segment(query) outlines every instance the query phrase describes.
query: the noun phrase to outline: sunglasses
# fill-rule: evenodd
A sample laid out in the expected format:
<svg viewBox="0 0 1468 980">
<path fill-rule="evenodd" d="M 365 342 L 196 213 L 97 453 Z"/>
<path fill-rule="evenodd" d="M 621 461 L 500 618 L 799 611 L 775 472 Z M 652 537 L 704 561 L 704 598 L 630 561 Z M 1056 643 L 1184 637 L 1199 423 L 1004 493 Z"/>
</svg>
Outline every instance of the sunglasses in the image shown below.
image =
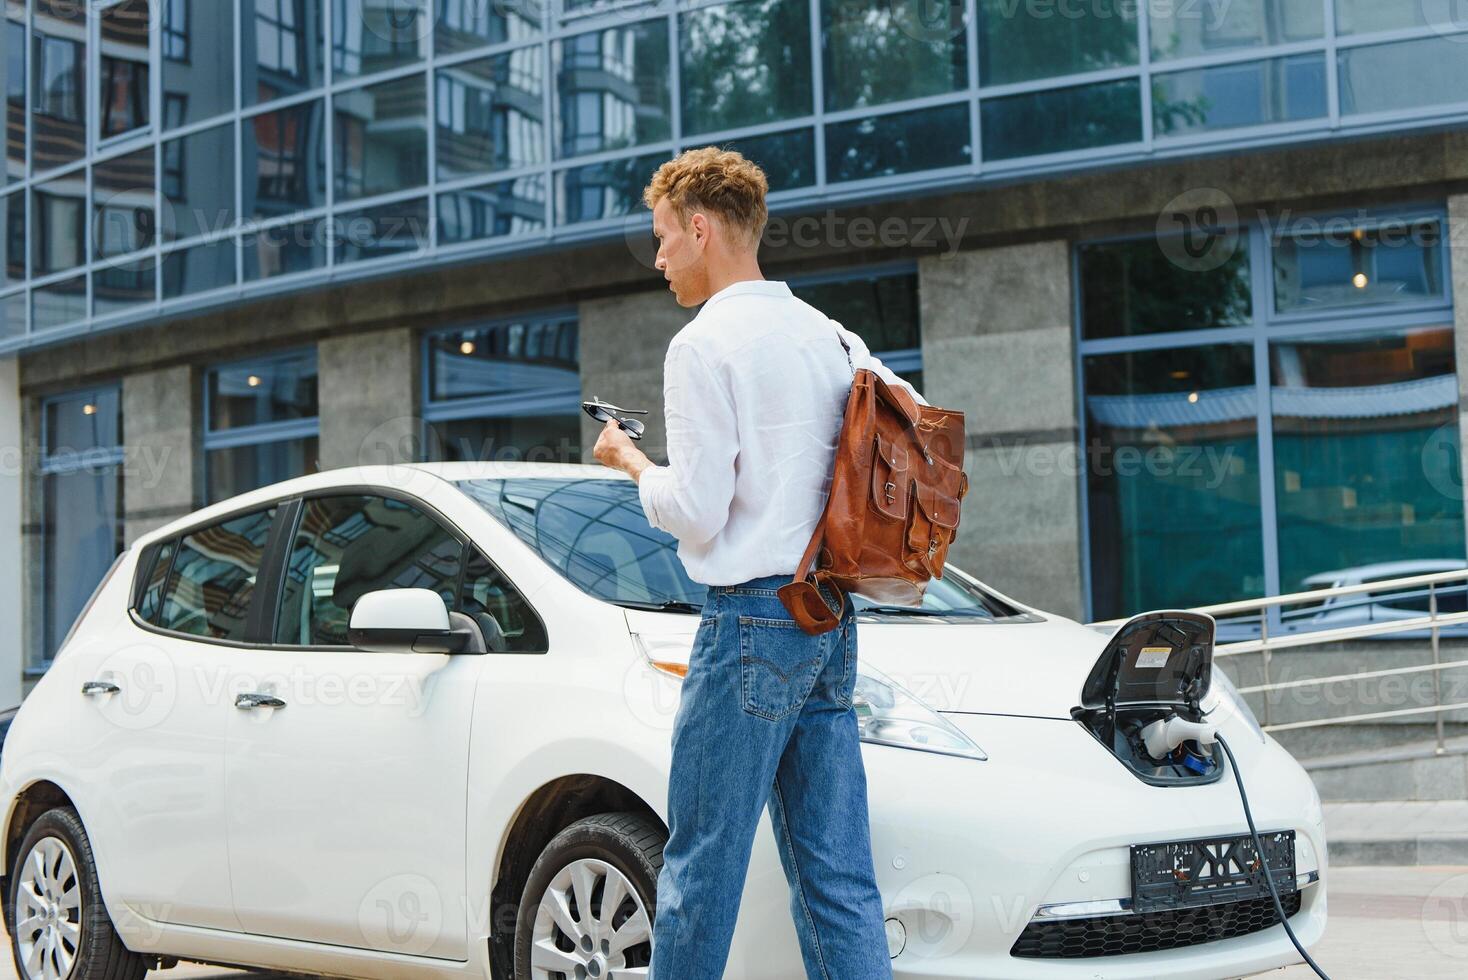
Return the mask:
<svg viewBox="0 0 1468 980">
<path fill-rule="evenodd" d="M 645 431 L 645 423 L 641 420 L 622 417 L 626 415 L 647 415 L 649 410 L 624 409 L 593 397 L 593 400 L 583 402 L 581 407 L 591 418 L 599 422 L 616 421 L 619 427 L 633 440 L 641 439 Z"/>
</svg>

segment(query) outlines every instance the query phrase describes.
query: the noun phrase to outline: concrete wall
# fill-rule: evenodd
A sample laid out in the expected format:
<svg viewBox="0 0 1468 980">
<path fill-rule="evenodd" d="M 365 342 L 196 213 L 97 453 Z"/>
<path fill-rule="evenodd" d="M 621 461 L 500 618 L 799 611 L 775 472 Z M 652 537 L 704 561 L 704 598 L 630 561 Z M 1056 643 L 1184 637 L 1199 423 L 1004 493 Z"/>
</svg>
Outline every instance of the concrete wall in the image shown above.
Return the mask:
<svg viewBox="0 0 1468 980">
<path fill-rule="evenodd" d="M 1016 599 L 1067 616 L 1080 617 L 1082 606 L 1078 455 L 1069 248 L 1065 241 L 1053 240 L 925 258 L 919 264 L 925 396 L 934 403 L 965 411 L 969 446 L 966 462 L 970 483 L 959 533 L 950 554 L 951 561 Z"/>
<path fill-rule="evenodd" d="M 320 431 L 320 468 L 324 470 L 349 466 L 413 461 L 419 449 L 418 340 L 413 330 L 401 328 L 322 340 L 318 346 L 318 388 Z"/>
<path fill-rule="evenodd" d="M 25 560 L 23 535 L 24 513 L 23 458 L 24 416 L 18 359 L 0 359 L 0 706 L 8 707 L 20 701 L 26 606 L 24 599 Z"/>
<path fill-rule="evenodd" d="M 663 416 L 663 365 L 667 347 L 673 337 L 697 312 L 679 307 L 666 288 L 587 301 L 579 305 L 580 368 L 583 398 L 599 397 L 619 406 L 648 409 L 647 428 L 641 447 L 657 462 L 664 462 L 666 435 Z M 592 462 L 591 451 L 601 426 L 583 414 L 582 437 L 584 462 Z"/>
<path fill-rule="evenodd" d="M 200 434 L 202 408 L 201 373 L 187 364 L 126 375 L 122 381 L 122 419 L 125 456 L 123 480 L 124 538 L 129 545 L 143 534 L 196 509 L 203 500 L 203 459 Z"/>
</svg>

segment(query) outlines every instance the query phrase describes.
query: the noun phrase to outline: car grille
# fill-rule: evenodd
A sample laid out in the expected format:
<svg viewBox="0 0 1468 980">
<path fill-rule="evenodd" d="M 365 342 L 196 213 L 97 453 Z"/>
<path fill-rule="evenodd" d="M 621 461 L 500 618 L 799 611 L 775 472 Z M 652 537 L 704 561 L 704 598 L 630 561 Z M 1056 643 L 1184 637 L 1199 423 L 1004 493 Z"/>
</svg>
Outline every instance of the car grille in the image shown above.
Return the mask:
<svg viewBox="0 0 1468 980">
<path fill-rule="evenodd" d="M 1031 922 L 1011 948 L 1011 956 L 1029 958 L 1086 958 L 1150 952 L 1190 946 L 1251 934 L 1279 923 L 1270 898 L 1266 897 L 1230 903 L 1139 914 Z M 1296 892 L 1281 898 L 1286 917 L 1293 917 L 1301 908 L 1301 894 Z"/>
</svg>

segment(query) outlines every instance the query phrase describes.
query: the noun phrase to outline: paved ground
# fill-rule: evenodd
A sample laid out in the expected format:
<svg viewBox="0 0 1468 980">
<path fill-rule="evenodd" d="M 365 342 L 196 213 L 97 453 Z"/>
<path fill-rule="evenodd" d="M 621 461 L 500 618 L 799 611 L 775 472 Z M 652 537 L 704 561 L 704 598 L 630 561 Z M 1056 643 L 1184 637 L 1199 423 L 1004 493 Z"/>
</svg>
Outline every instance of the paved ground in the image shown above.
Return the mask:
<svg viewBox="0 0 1468 980">
<path fill-rule="evenodd" d="M 1340 868 L 1332 872 L 1331 917 L 1325 940 L 1311 953 L 1334 980 L 1382 980 L 1411 977 L 1415 980 L 1459 980 L 1468 975 L 1468 866 L 1437 867 L 1372 867 Z M 172 970 L 151 975 L 166 980 L 271 980 L 278 975 L 248 974 L 183 964 Z M 1260 976 L 1281 980 L 1301 980 L 1313 976 L 1307 968 L 1301 966 Z M 15 980 L 11 960 L 7 955 L 0 966 L 0 980 Z"/>
</svg>

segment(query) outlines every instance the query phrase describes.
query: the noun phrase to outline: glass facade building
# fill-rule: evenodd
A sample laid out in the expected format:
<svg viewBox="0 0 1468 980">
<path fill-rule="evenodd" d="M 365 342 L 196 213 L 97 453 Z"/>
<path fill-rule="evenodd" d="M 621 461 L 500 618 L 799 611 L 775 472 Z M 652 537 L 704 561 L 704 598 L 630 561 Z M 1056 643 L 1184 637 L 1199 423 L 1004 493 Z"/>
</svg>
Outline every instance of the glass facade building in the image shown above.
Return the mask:
<svg viewBox="0 0 1468 980">
<path fill-rule="evenodd" d="M 876 4 L 853 0 L 603 2 L 579 0 L 5 0 L 6 178 L 0 201 L 6 231 L 0 353 L 262 293 L 455 260 L 622 234 L 650 170 L 679 148 L 717 142 L 739 148 L 771 173 L 777 209 L 927 188 L 972 186 L 1030 175 L 1197 153 L 1211 147 L 1271 144 L 1436 125 L 1468 116 L 1468 25 L 1444 4 L 1369 0 L 1243 0 L 1225 5 L 1098 3 L 1036 6 L 1001 0 Z"/>
</svg>

